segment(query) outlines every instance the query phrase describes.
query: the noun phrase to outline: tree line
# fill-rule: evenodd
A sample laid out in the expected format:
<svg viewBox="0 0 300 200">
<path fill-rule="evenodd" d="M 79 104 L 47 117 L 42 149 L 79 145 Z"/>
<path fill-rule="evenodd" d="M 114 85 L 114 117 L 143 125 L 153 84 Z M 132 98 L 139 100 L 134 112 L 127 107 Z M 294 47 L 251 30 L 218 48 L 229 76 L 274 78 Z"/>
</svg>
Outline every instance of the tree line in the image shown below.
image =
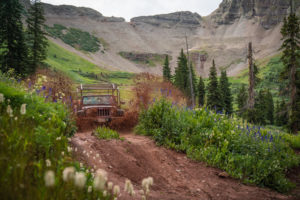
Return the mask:
<svg viewBox="0 0 300 200">
<path fill-rule="evenodd" d="M 46 34 L 43 29 L 44 27 L 45 20 L 43 7 L 40 0 L 35 0 L 31 1 L 31 6 L 27 13 L 19 1 L 20 0 L 0 0 L 0 21 L 1 19 L 0 28 L 0 70 L 4 73 L 13 70 L 15 75 L 22 77 L 24 77 L 35 72 L 37 68 L 46 58 L 46 53 L 48 44 Z M 26 23 L 26 28 L 24 25 L 22 19 L 25 19 Z"/>
<path fill-rule="evenodd" d="M 258 76 L 259 71 L 257 66 L 253 57 L 252 43 L 249 43 L 248 51 L 249 71 L 249 86 L 243 85 L 238 89 L 235 101 L 237 107 L 236 114 L 250 122 L 256 124 L 264 125 L 268 124 L 287 127 L 292 133 L 297 133 L 300 128 L 300 45 L 300 23 L 298 18 L 294 11 L 293 5 L 293 1 L 291 0 L 291 11 L 288 17 L 284 18 L 284 22 L 281 31 L 283 43 L 281 49 L 283 53 L 281 59 L 285 67 L 281 74 L 281 81 L 289 83 L 282 89 L 286 91 L 278 91 L 281 98 L 274 103 L 273 95 L 269 89 L 263 89 L 257 90 L 256 87 L 260 80 Z M 203 77 L 199 77 L 198 84 L 192 64 L 189 68 L 187 58 L 182 49 L 178 58 L 174 76 L 171 75 L 171 70 L 169 64 L 169 59 L 167 55 L 165 61 L 163 68 L 163 77 L 165 81 L 170 81 L 186 95 L 186 97 L 191 98 L 189 71 L 191 68 L 192 78 L 192 86 L 197 95 L 198 103 L 199 107 L 205 106 L 212 110 L 230 115 L 234 113 L 233 108 L 233 101 L 234 101 L 226 71 L 222 71 L 218 81 L 216 65 L 214 59 L 211 66 L 207 85 L 205 83 Z"/>
</svg>

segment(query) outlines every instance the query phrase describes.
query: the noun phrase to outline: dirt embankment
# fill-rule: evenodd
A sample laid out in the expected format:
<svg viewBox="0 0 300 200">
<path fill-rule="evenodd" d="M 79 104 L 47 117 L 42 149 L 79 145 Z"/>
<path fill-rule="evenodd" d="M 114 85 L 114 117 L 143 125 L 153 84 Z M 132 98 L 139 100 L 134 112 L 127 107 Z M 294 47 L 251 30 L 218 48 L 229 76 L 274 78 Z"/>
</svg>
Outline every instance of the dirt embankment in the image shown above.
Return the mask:
<svg viewBox="0 0 300 200">
<path fill-rule="evenodd" d="M 124 193 L 117 199 L 142 199 L 137 191 L 141 189 L 141 183 L 142 179 L 150 176 L 154 178 L 154 184 L 151 191 L 149 199 L 158 200 L 189 200 L 232 199 L 241 200 L 284 199 L 290 199 L 288 197 L 269 190 L 243 184 L 239 181 L 231 178 L 223 178 L 219 176 L 222 171 L 214 168 L 208 167 L 203 163 L 195 162 L 187 158 L 186 155 L 169 150 L 165 148 L 156 146 L 154 142 L 149 138 L 132 134 L 121 134 L 125 139 L 124 141 L 110 140 L 111 141 L 99 140 L 88 132 L 84 133 L 79 133 L 75 135 L 72 140 L 72 145 L 78 149 L 75 155 L 76 159 L 95 169 L 103 169 L 107 171 L 109 175 L 109 180 L 120 186 L 123 192 L 125 179 L 129 179 L 133 182 L 137 195 L 133 198 Z M 100 157 L 95 156 L 99 153 Z M 89 152 L 89 156 L 88 154 L 82 152 Z"/>
</svg>

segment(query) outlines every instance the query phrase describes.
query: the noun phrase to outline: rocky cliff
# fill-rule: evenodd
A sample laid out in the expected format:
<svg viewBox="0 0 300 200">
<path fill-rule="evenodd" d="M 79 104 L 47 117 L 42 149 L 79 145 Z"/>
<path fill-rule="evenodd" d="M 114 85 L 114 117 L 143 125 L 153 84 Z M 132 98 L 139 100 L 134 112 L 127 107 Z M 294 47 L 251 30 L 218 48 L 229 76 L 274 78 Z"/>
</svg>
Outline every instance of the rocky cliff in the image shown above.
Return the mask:
<svg viewBox="0 0 300 200">
<path fill-rule="evenodd" d="M 225 24 L 229 25 L 242 18 L 250 19 L 254 19 L 258 21 L 264 28 L 269 29 L 275 26 L 279 23 L 282 22 L 283 18 L 287 15 L 290 10 L 290 0 L 224 0 L 220 5 L 218 9 L 211 15 L 211 19 L 216 23 L 220 25 Z M 300 1 L 296 0 L 295 5 L 296 9 L 300 7 Z"/>
<path fill-rule="evenodd" d="M 170 28 L 177 25 L 178 26 L 182 26 L 194 28 L 192 27 L 199 27 L 201 23 L 202 18 L 201 17 L 198 13 L 194 13 L 187 11 L 184 12 L 178 12 L 167 14 L 150 16 L 146 16 L 138 17 L 131 19 L 131 22 L 136 23 L 145 23 L 150 24 L 156 26 L 162 26 Z"/>
</svg>

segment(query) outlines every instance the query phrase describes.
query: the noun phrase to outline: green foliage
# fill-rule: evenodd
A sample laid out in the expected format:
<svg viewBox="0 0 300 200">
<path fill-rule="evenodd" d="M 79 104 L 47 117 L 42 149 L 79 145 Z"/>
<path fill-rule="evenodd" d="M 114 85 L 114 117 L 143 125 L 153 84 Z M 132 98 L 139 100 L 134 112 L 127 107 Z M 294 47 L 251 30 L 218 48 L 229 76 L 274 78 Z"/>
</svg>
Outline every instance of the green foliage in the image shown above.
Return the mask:
<svg viewBox="0 0 300 200">
<path fill-rule="evenodd" d="M 223 104 L 221 96 L 221 94 L 218 82 L 217 74 L 217 70 L 215 65 L 215 61 L 213 59 L 212 67 L 210 68 L 209 81 L 207 88 L 207 105 L 210 109 L 214 109 L 216 111 L 222 111 Z"/>
<path fill-rule="evenodd" d="M 238 90 L 237 96 L 236 99 L 236 103 L 238 106 L 238 115 L 241 116 L 242 116 L 243 112 L 246 110 L 248 95 L 245 85 L 243 84 Z"/>
<path fill-rule="evenodd" d="M 32 3 L 34 3 L 30 8 L 28 12 L 28 17 L 26 21 L 27 25 L 27 41 L 29 49 L 29 71 L 30 73 L 34 73 L 39 64 L 40 64 L 46 59 L 47 55 L 47 48 L 48 44 L 46 36 L 46 34 L 43 29 L 45 21 L 43 5 L 38 1 L 36 0 Z"/>
<path fill-rule="evenodd" d="M 256 184 L 260 186 L 266 186 L 281 192 L 289 191 L 294 185 L 285 178 L 285 174 L 286 170 L 294 166 L 298 166 L 300 159 L 290 147 L 288 142 L 283 137 L 284 133 L 271 132 L 267 129 L 242 124 L 238 120 L 222 115 L 216 114 L 205 109 L 191 110 L 175 107 L 171 103 L 163 99 L 149 107 L 149 109 L 144 111 L 140 114 L 139 121 L 136 131 L 141 134 L 152 136 L 159 145 L 164 145 L 168 147 L 179 151 L 186 152 L 189 157 L 197 160 L 206 162 L 210 165 L 224 170 L 229 173 L 232 177 L 241 179 L 246 183 Z"/>
<path fill-rule="evenodd" d="M 199 107 L 200 107 L 204 106 L 205 100 L 205 84 L 202 77 L 200 77 L 198 85 L 198 101 Z"/>
<path fill-rule="evenodd" d="M 0 71 L 5 72 L 9 71 L 10 67 L 14 69 L 16 74 L 19 75 L 25 76 L 28 72 L 27 66 L 28 62 L 28 56 L 27 47 L 25 44 L 24 34 L 22 20 L 22 16 L 23 8 L 19 1 L 20 0 L 8 0 L 4 1 L 1 1 L 0 10 L 0 17 L 1 21 L 0 26 Z"/>
<path fill-rule="evenodd" d="M 99 82 L 99 80 L 108 81 L 113 83 L 122 84 L 127 84 L 131 82 L 134 74 L 126 72 L 113 71 L 109 71 L 102 68 L 88 61 L 73 53 L 66 50 L 50 41 L 49 40 L 49 45 L 47 58 L 46 63 L 50 66 L 55 69 L 63 72 L 73 80 L 79 83 L 92 83 Z"/>
<path fill-rule="evenodd" d="M 87 32 L 74 28 L 68 28 L 58 24 L 54 24 L 53 27 L 45 26 L 46 31 L 53 37 L 55 38 L 59 38 L 64 42 L 69 45 L 80 50 L 93 53 L 99 51 L 101 45 L 99 39 Z"/>
<path fill-rule="evenodd" d="M 120 137 L 118 133 L 117 132 L 106 127 L 98 127 L 93 133 L 100 139 L 108 140 L 113 139 L 120 139 Z"/>
<path fill-rule="evenodd" d="M 163 67 L 163 76 L 164 80 L 169 81 L 171 80 L 171 70 L 169 64 L 169 57 L 167 54 L 165 60 Z"/>
<path fill-rule="evenodd" d="M 233 100 L 230 87 L 230 84 L 228 80 L 226 71 L 222 71 L 219 83 L 219 88 L 221 95 L 221 101 L 223 105 L 223 109 L 227 115 L 228 114 L 231 115 L 233 113 L 232 98 Z"/>
<path fill-rule="evenodd" d="M 120 54 L 119 55 L 124 58 L 137 64 L 145 65 L 149 67 L 155 67 L 159 65 L 160 66 L 164 64 L 165 57 L 166 55 L 161 54 L 149 53 L 131 52 L 126 52 L 122 51 L 118 53 Z"/>
<path fill-rule="evenodd" d="M 289 80 L 290 99 L 291 101 L 289 121 L 290 130 L 296 134 L 300 128 L 300 92 L 296 90 L 300 90 L 300 84 L 296 82 L 300 77 L 300 61 L 300 22 L 298 16 L 292 11 L 288 17 L 284 19 L 284 23 L 281 30 L 282 38 L 283 42 L 281 48 L 283 52 L 281 59 L 285 66 L 284 70 L 282 74 L 283 79 Z"/>
</svg>

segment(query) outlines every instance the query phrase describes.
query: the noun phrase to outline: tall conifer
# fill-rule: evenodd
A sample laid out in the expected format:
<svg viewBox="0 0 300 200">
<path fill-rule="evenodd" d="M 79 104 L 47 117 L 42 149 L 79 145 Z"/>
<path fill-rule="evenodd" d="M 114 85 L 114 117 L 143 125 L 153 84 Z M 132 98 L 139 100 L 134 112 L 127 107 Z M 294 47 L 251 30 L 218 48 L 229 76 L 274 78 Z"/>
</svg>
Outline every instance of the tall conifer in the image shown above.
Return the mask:
<svg viewBox="0 0 300 200">
<path fill-rule="evenodd" d="M 224 110 L 226 114 L 232 114 L 233 110 L 232 103 L 232 96 L 230 88 L 230 83 L 229 83 L 226 71 L 222 71 L 221 74 L 219 86 L 221 94 L 222 101 L 221 99 L 221 101 L 223 106 L 223 110 Z"/>
<path fill-rule="evenodd" d="M 163 77 L 165 81 L 170 81 L 171 79 L 171 70 L 169 64 L 169 57 L 170 56 L 166 55 L 163 68 Z"/>
<path fill-rule="evenodd" d="M 207 106 L 211 109 L 215 110 L 216 111 L 222 111 L 222 101 L 221 96 L 218 85 L 217 72 L 216 65 L 215 67 L 215 62 L 213 59 L 212 66 L 210 69 L 209 80 L 209 82 L 207 88 Z"/>
<path fill-rule="evenodd" d="M 205 100 L 205 84 L 202 77 L 201 76 L 198 84 L 198 102 L 199 106 L 204 106 Z"/>
</svg>

